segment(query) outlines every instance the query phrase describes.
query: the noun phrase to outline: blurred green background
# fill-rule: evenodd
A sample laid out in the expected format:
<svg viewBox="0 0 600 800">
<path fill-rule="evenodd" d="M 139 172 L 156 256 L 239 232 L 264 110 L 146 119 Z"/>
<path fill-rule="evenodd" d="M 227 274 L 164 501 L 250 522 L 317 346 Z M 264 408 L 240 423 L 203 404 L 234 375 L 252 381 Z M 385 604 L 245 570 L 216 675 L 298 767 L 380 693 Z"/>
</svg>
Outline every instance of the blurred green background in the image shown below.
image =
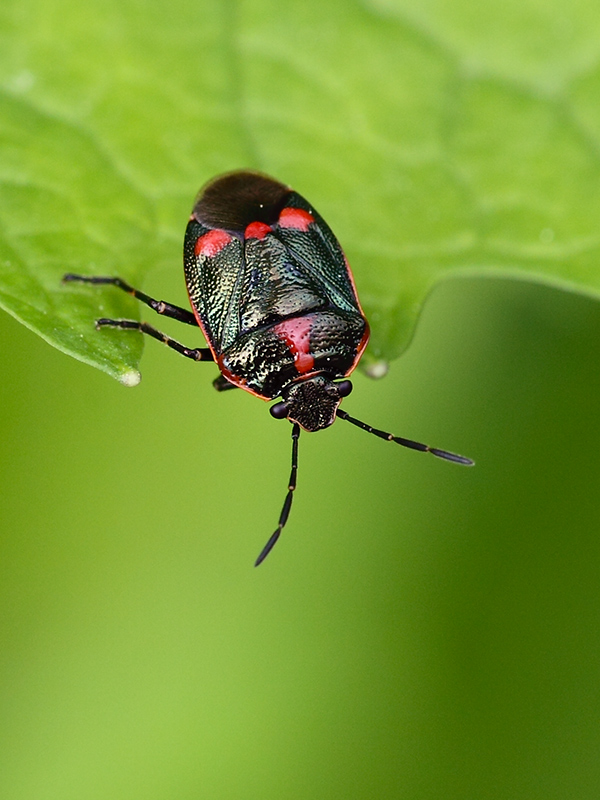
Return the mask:
<svg viewBox="0 0 600 800">
<path fill-rule="evenodd" d="M 503 4 L 462 0 L 337 0 L 282 4 L 274 0 L 139 2 L 132 0 L 6 0 L 0 7 L 0 305 L 62 348 L 117 375 L 137 365 L 140 337 L 93 330 L 96 313 L 135 314 L 128 297 L 59 285 L 65 270 L 119 273 L 156 297 L 185 304 L 180 245 L 192 198 L 202 181 L 225 169 L 253 165 L 294 184 L 327 218 L 347 250 L 373 329 L 372 358 L 393 359 L 405 345 L 422 299 L 438 275 L 464 272 L 437 284 L 424 308 L 412 345 L 379 383 L 358 374 L 344 409 L 372 425 L 471 456 L 478 465 L 469 470 L 384 443 L 340 421 L 317 435 L 301 435 L 298 489 L 289 523 L 272 556 L 256 571 L 252 564 L 277 522 L 289 475 L 290 426 L 270 418 L 266 405 L 242 392 L 215 393 L 215 366 L 189 363 L 151 340 L 142 359 L 143 383 L 131 390 L 50 347 L 7 314 L 0 314 L 0 798 L 10 800 L 304 800 L 390 798 L 401 800 L 596 800 L 600 795 L 600 466 L 600 304 L 591 297 L 497 275 L 541 276 L 598 292 L 600 189 L 600 14 L 593 0 L 511 0 Z M 197 332 L 162 319 L 159 326 L 191 346 L 202 343 Z"/>
<path fill-rule="evenodd" d="M 452 280 L 434 291 L 410 350 L 380 383 L 358 376 L 346 409 L 369 422 L 474 456 L 478 465 L 471 471 L 386 444 L 340 421 L 324 433 L 301 436 L 299 486 L 290 522 L 280 543 L 260 570 L 251 565 L 277 520 L 289 468 L 289 424 L 271 419 L 264 404 L 239 391 L 219 396 L 209 384 L 215 367 L 189 363 L 151 341 L 145 352 L 143 384 L 132 390 L 50 348 L 7 316 L 0 316 L 2 364 L 1 400 L 2 618 L 0 749 L 2 796 L 13 800 L 87 798 L 511 798 L 597 798 L 600 788 L 599 616 L 600 612 L 599 416 L 600 305 L 586 298 L 534 285 L 488 280 Z M 156 272 L 151 285 L 165 289 L 172 277 Z"/>
</svg>

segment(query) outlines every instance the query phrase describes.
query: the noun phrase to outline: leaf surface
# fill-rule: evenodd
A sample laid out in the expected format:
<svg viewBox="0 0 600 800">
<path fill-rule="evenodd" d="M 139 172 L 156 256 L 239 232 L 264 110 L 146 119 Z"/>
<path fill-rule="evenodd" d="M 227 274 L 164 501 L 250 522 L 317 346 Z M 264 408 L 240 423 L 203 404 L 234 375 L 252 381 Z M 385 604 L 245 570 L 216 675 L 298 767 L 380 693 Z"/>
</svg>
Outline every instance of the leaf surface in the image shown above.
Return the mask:
<svg viewBox="0 0 600 800">
<path fill-rule="evenodd" d="M 186 221 L 199 186 L 219 172 L 242 167 L 258 168 L 292 185 L 324 214 L 347 252 L 373 335 L 364 362 L 374 375 L 407 346 L 426 296 L 439 279 L 464 271 L 542 280 L 596 295 L 600 289 L 598 218 L 600 214 L 600 18 L 592 1 L 482 3 L 391 0 L 305 2 L 182 0 L 141 5 L 129 0 L 93 0 L 83 5 L 70 0 L 5 0 L 0 16 L 0 306 L 56 347 L 129 383 L 137 382 L 142 335 L 94 329 L 96 316 L 139 317 L 135 302 L 113 289 L 60 284 L 64 272 L 118 275 L 153 294 L 150 270 L 170 265 L 174 288 L 182 285 L 181 244 Z"/>
</svg>

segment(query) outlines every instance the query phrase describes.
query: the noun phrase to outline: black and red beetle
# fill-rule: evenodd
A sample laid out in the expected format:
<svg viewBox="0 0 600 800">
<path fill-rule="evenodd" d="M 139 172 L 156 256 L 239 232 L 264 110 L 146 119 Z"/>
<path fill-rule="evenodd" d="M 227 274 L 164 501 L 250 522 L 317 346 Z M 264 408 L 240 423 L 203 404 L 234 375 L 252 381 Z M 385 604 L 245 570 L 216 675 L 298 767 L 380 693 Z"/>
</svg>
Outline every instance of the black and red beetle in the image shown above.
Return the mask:
<svg viewBox="0 0 600 800">
<path fill-rule="evenodd" d="M 345 379 L 353 372 L 369 340 L 369 327 L 360 305 L 350 270 L 341 247 L 326 222 L 302 196 L 276 180 L 254 171 L 237 171 L 212 179 L 198 195 L 184 238 L 184 267 L 188 294 L 193 312 L 149 297 L 118 278 L 65 274 L 64 281 L 115 285 L 163 315 L 201 328 L 209 347 L 189 349 L 144 322 L 116 319 L 98 319 L 95 326 L 138 330 L 162 342 L 191 360 L 216 362 L 222 374 L 213 381 L 218 391 L 239 387 L 265 400 L 282 399 L 269 409 L 275 419 L 289 419 L 292 424 L 292 467 L 287 494 L 276 529 L 254 563 L 258 566 L 273 548 L 288 518 L 296 485 L 300 428 L 312 432 L 331 426 L 337 416 L 383 439 L 463 465 L 474 464 L 467 458 L 370 427 L 339 408 L 341 400 L 352 392 L 352 383 Z"/>
</svg>

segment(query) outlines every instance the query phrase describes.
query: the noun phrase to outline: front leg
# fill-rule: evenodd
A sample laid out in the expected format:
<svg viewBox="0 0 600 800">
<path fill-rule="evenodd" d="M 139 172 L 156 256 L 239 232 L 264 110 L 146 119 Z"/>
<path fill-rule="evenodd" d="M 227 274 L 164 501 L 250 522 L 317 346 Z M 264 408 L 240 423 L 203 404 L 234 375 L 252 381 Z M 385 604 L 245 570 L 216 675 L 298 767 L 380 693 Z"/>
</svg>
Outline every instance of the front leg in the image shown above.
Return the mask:
<svg viewBox="0 0 600 800">
<path fill-rule="evenodd" d="M 142 292 L 133 288 L 127 283 L 121 279 L 116 277 L 94 277 L 68 273 L 63 276 L 63 283 L 73 282 L 86 283 L 97 285 L 114 285 L 147 305 L 159 314 L 176 319 L 177 320 L 197 327 L 198 323 L 193 313 L 178 306 L 154 299 Z"/>
</svg>

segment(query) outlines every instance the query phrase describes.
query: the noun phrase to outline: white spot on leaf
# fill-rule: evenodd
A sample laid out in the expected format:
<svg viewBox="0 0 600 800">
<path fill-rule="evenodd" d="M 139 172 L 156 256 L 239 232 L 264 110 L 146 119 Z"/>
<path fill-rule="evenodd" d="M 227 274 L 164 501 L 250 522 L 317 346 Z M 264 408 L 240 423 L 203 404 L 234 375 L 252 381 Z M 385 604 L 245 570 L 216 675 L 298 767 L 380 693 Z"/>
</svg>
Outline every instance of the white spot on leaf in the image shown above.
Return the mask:
<svg viewBox="0 0 600 800">
<path fill-rule="evenodd" d="M 124 386 L 128 387 L 132 387 L 136 386 L 140 383 L 141 379 L 141 373 L 137 370 L 130 370 L 125 372 L 120 375 L 119 380 Z"/>
</svg>

